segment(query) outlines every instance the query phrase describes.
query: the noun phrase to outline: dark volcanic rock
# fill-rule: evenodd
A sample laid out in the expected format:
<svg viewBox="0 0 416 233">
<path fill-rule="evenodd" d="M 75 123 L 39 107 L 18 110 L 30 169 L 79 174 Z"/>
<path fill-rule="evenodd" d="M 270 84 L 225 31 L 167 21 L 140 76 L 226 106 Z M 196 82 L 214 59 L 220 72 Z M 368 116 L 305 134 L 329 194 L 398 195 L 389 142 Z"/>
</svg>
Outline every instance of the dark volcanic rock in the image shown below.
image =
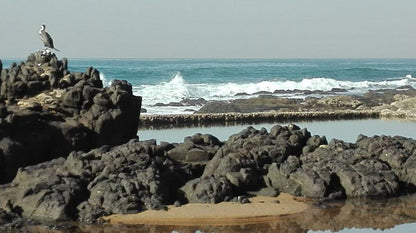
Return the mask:
<svg viewBox="0 0 416 233">
<path fill-rule="evenodd" d="M 79 219 L 85 221 L 92 221 L 104 215 L 135 213 L 148 209 L 163 209 L 165 204 L 173 204 L 177 199 L 176 191 L 190 179 L 180 164 L 176 164 L 164 155 L 164 151 L 161 147 L 149 142 L 140 142 L 132 139 L 129 143 L 111 148 L 106 146 L 91 151 L 87 153 L 73 152 L 65 159 L 61 158 L 20 169 L 12 183 L 0 186 L 0 208 L 13 210 L 17 214 L 27 219 L 34 219 L 40 221 L 62 221 Z"/>
<path fill-rule="evenodd" d="M 395 116 L 415 118 L 414 106 L 415 101 L 416 91 L 412 86 L 405 86 L 394 89 L 370 90 L 362 96 L 349 95 L 345 94 L 348 90 L 340 88 L 334 88 L 329 91 L 315 90 L 276 90 L 271 94 L 266 93 L 257 97 L 239 99 L 227 101 L 210 101 L 198 110 L 198 113 L 228 113 L 235 112 L 240 113 L 277 112 L 293 112 L 302 113 L 307 111 L 320 112 L 327 112 L 329 117 L 333 112 L 348 111 L 377 111 L 388 110 L 390 111 L 382 114 L 386 116 Z M 300 94 L 309 96 L 305 98 L 294 98 L 280 97 L 275 95 L 286 95 L 288 94 L 295 95 Z M 319 97 L 315 97 L 309 95 L 318 95 Z M 237 95 L 244 95 L 243 92 Z M 339 117 L 332 116 L 332 119 Z M 399 114 L 394 112 L 399 110 Z"/>
<path fill-rule="evenodd" d="M 166 204 L 194 202 L 207 203 L 236 200 L 246 201 L 245 196 L 255 193 L 266 193 L 271 196 L 281 192 L 324 200 L 363 197 L 388 197 L 415 191 L 416 183 L 415 174 L 416 140 L 402 137 L 372 136 L 374 137 L 359 136 L 356 143 L 348 143 L 335 139 L 328 143 L 325 138 L 317 135 L 311 136 L 310 132 L 295 125 L 282 126 L 276 125 L 269 132 L 263 128 L 259 130 L 251 127 L 229 137 L 228 141 L 222 143 L 212 135 L 197 134 L 191 137 L 186 137 L 182 144 L 162 143 L 158 146 L 154 140 L 145 141 L 131 140 L 127 143 L 115 147 L 105 146 L 86 152 L 73 152 L 66 158 L 60 158 L 19 169 L 17 175 L 11 183 L 0 186 L 0 220 L 8 223 L 10 218 L 33 219 L 39 221 L 64 221 L 69 220 L 94 221 L 105 215 L 135 213 L 150 209 L 164 209 Z M 8 151 L 18 150 L 19 146 L 10 144 Z"/>
<path fill-rule="evenodd" d="M 114 80 L 110 87 L 103 88 L 98 71 L 90 66 L 85 73 L 71 73 L 67 68 L 67 59 L 58 60 L 55 55 L 43 55 L 39 53 L 33 53 L 21 65 L 13 64 L 10 68 L 1 70 L 0 93 L 0 161 L 0 183 L 9 182 L 15 176 L 17 168 L 49 160 L 61 156 L 66 156 L 72 150 L 86 150 L 104 145 L 118 145 L 136 137 L 139 120 L 141 101 L 140 97 L 133 96 L 131 85 L 125 81 Z"/>
<path fill-rule="evenodd" d="M 218 140 L 219 139 L 209 134 L 201 134 L 197 133 L 191 137 L 187 137 L 184 139 L 184 143 L 178 145 L 171 149 L 167 153 L 168 157 L 175 160 L 183 162 L 206 162 L 210 160 L 221 146 L 223 143 Z"/>
<path fill-rule="evenodd" d="M 197 111 L 200 113 L 215 113 L 234 112 L 241 112 L 241 111 L 236 105 L 222 101 L 211 101 L 206 104 L 200 109 Z"/>
<path fill-rule="evenodd" d="M 225 178 L 232 186 L 232 193 L 228 193 L 227 196 L 233 196 L 248 192 L 252 192 L 269 186 L 279 192 L 286 192 L 294 195 L 325 199 L 336 199 L 348 197 L 389 197 L 398 195 L 403 192 L 413 192 L 415 185 L 415 170 L 416 142 L 412 139 L 397 137 L 370 137 L 360 136 L 356 143 L 348 143 L 338 140 L 333 140 L 328 144 L 325 137 L 313 136 L 305 129 L 301 129 L 295 125 L 284 126 L 276 125 L 268 132 L 264 129 L 258 130 L 250 127 L 236 135 L 232 135 L 208 163 L 201 178 L 190 182 L 183 190 L 189 201 L 196 202 L 213 201 L 205 195 L 200 194 L 196 195 L 199 185 L 216 187 L 216 184 Z M 212 197 L 225 197 L 221 193 L 217 193 L 216 189 L 210 188 Z M 198 184 L 203 181 L 209 185 Z"/>
<path fill-rule="evenodd" d="M 192 203 L 218 203 L 223 201 L 227 201 L 231 200 L 234 195 L 233 188 L 232 184 L 224 177 L 216 177 L 218 178 L 210 177 L 206 177 L 202 178 L 198 178 L 190 181 L 187 184 L 180 189 L 184 194 L 185 198 Z"/>
<path fill-rule="evenodd" d="M 65 160 L 62 158 L 20 169 L 12 183 L 0 187 L 1 193 L 1 197 L 0 206 L 4 208 L 11 205 L 16 212 L 24 218 L 31 219 L 60 221 L 73 219 L 76 214 L 76 203 L 80 201 L 77 199 L 85 193 L 81 184 L 80 178 L 76 177 L 62 177 L 57 174 L 58 167 L 63 165 Z"/>
</svg>

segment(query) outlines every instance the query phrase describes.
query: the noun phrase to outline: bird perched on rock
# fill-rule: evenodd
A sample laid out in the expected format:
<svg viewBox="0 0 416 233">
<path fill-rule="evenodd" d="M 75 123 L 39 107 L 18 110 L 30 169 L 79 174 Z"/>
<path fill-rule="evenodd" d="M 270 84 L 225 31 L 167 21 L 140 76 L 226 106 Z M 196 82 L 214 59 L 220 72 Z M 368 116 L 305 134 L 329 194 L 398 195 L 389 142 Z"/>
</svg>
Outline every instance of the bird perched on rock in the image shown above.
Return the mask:
<svg viewBox="0 0 416 233">
<path fill-rule="evenodd" d="M 42 25 L 40 31 L 39 29 L 39 34 L 40 38 L 44 44 L 46 52 L 50 52 L 47 48 L 53 49 L 59 52 L 59 50 L 54 47 L 53 40 L 51 36 L 45 31 L 46 26 L 44 25 Z"/>
</svg>

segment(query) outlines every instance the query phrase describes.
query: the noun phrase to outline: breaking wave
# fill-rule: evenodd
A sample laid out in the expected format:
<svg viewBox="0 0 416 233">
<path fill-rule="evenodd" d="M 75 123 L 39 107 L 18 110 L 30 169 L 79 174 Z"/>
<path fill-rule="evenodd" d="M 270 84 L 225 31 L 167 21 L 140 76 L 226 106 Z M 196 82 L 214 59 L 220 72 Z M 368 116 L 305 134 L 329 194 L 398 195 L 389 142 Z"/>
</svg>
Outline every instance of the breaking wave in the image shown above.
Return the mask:
<svg viewBox="0 0 416 233">
<path fill-rule="evenodd" d="M 106 87 L 110 86 L 112 82 L 111 80 L 107 80 L 105 74 L 101 72 L 100 73 L 100 78 L 102 81 L 104 87 Z"/>
<path fill-rule="evenodd" d="M 240 98 L 245 98 L 241 96 L 252 96 L 261 93 L 272 93 L 278 90 L 283 90 L 287 91 L 294 90 L 323 91 L 330 91 L 335 88 L 347 90 L 350 94 L 363 94 L 369 90 L 382 89 L 389 89 L 409 85 L 416 88 L 416 79 L 410 75 L 405 75 L 404 77 L 393 80 L 375 81 L 342 81 L 324 77 L 312 78 L 305 78 L 300 81 L 264 81 L 253 83 L 197 83 L 199 84 L 185 82 L 186 81 L 180 72 L 177 72 L 170 81 L 161 83 L 154 85 L 143 85 L 134 87 L 135 94 L 143 97 L 143 105 L 153 105 L 157 103 L 167 104 L 171 102 L 178 102 L 184 99 L 192 99 L 203 98 L 206 100 L 228 100 Z"/>
</svg>

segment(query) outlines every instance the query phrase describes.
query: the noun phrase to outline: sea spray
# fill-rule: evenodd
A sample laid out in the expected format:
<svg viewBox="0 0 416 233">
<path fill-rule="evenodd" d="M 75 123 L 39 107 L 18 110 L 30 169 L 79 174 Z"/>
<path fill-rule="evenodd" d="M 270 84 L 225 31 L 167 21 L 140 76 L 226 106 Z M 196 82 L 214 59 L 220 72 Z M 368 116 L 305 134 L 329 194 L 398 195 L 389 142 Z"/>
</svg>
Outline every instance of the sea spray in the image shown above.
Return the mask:
<svg viewBox="0 0 416 233">
<path fill-rule="evenodd" d="M 107 79 L 104 73 L 102 72 L 100 72 L 100 78 L 102 81 L 104 87 L 107 87 L 111 85 L 112 81 L 113 80 L 107 80 Z"/>
<path fill-rule="evenodd" d="M 301 91 L 319 91 L 328 92 L 335 89 L 344 89 L 343 94 L 356 95 L 362 95 L 370 90 L 385 89 L 392 89 L 408 85 L 416 88 L 416 81 L 407 77 L 394 80 L 385 80 L 376 82 L 372 81 L 341 81 L 329 78 L 305 78 L 298 82 L 294 81 L 263 81 L 256 83 L 221 83 L 213 84 L 205 83 L 197 84 L 187 83 L 181 74 L 177 73 L 169 82 L 165 82 L 155 85 L 144 85 L 134 88 L 135 94 L 143 96 L 143 106 L 146 108 L 158 103 L 167 104 L 174 102 L 179 102 L 185 99 L 195 99 L 202 98 L 208 101 L 213 100 L 231 100 L 239 98 L 248 98 L 258 96 L 261 94 L 267 94 L 284 97 L 297 98 L 304 98 L 309 96 Z M 182 111 L 188 107 L 175 106 L 171 106 L 173 112 Z M 279 90 L 288 91 L 282 94 Z M 300 92 L 289 92 L 296 90 Z M 280 94 L 274 94 L 275 91 Z M 314 96 L 318 96 L 315 92 Z"/>
</svg>

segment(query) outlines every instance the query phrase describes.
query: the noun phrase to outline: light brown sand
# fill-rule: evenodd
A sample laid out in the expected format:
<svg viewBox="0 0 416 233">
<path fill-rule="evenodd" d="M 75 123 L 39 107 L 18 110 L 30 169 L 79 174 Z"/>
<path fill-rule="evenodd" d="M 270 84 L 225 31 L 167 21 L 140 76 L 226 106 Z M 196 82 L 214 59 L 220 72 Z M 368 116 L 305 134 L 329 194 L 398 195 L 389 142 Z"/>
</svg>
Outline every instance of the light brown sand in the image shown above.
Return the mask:
<svg viewBox="0 0 416 233">
<path fill-rule="evenodd" d="M 130 215 L 112 215 L 103 218 L 111 224 L 116 224 L 120 223 L 127 224 L 141 224 L 164 225 L 231 225 L 245 223 L 256 223 L 269 221 L 287 215 L 300 213 L 306 210 L 309 206 L 308 204 L 287 194 L 281 194 L 277 197 L 265 197 L 261 196 L 250 198 L 251 203 L 246 204 L 242 204 L 234 202 L 224 202 L 217 204 L 189 204 L 178 207 L 169 206 L 167 211 L 158 211 L 152 210 Z"/>
</svg>

